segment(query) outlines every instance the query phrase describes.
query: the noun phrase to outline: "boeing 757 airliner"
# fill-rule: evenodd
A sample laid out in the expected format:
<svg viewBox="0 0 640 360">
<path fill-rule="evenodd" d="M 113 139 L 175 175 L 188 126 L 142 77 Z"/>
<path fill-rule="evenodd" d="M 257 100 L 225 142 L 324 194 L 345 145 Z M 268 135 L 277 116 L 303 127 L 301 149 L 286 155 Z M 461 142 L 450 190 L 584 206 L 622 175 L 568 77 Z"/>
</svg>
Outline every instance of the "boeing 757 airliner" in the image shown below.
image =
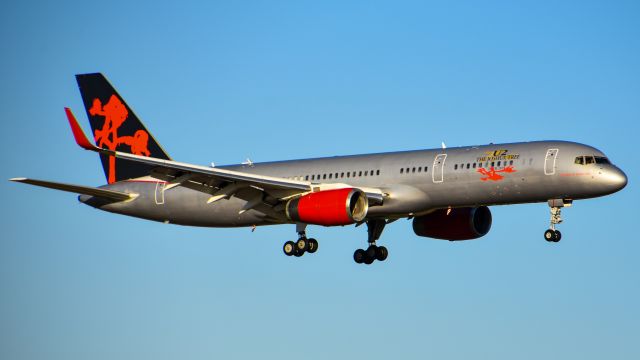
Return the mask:
<svg viewBox="0 0 640 360">
<path fill-rule="evenodd" d="M 357 263 L 371 264 L 374 260 L 383 261 L 389 256 L 386 247 L 376 245 L 386 224 L 401 218 L 411 218 L 416 236 L 454 241 L 476 239 L 488 233 L 493 221 L 488 206 L 540 202 L 547 202 L 551 211 L 550 226 L 544 233 L 545 241 L 558 242 L 562 236 L 556 225 L 562 222 L 561 211 L 575 200 L 604 196 L 621 190 L 627 183 L 627 176 L 596 148 L 579 143 L 564 141 L 540 141 L 370 154 L 260 163 L 247 163 L 224 166 L 200 166 L 172 160 L 102 74 L 95 73 L 76 76 L 92 131 L 93 143 L 88 139 L 70 109 L 65 110 L 75 140 L 81 148 L 99 153 L 108 185 L 91 187 L 16 177 L 10 180 L 80 194 L 78 201 L 105 211 L 173 224 L 210 227 L 248 227 L 279 224 L 295 224 L 297 241 L 287 241 L 283 247 L 285 255 L 298 257 L 318 250 L 318 241 L 305 235 L 307 225 L 337 226 L 366 224 L 368 228 L 368 248 L 356 250 L 353 256 Z"/>
</svg>

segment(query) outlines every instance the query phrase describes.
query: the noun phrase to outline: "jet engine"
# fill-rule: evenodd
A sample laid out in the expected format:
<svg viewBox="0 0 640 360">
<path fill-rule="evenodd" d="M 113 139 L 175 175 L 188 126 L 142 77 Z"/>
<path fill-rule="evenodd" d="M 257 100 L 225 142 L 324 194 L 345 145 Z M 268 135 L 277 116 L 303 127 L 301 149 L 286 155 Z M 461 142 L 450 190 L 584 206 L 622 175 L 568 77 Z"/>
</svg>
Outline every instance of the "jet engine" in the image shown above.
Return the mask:
<svg viewBox="0 0 640 360">
<path fill-rule="evenodd" d="M 366 216 L 368 211 L 368 200 L 365 193 L 359 189 L 349 188 L 329 190 L 314 192 L 288 201 L 286 205 L 286 215 L 289 220 L 302 223 L 328 226 L 347 225 L 363 220 Z"/>
<path fill-rule="evenodd" d="M 449 209 L 440 209 L 426 215 L 415 217 L 413 221 L 413 229 L 416 235 L 420 236 L 453 241 L 476 239 L 483 236 L 489 232 L 492 222 L 492 217 L 489 208 L 485 206 L 480 207 L 452 208 L 448 214 Z"/>
</svg>

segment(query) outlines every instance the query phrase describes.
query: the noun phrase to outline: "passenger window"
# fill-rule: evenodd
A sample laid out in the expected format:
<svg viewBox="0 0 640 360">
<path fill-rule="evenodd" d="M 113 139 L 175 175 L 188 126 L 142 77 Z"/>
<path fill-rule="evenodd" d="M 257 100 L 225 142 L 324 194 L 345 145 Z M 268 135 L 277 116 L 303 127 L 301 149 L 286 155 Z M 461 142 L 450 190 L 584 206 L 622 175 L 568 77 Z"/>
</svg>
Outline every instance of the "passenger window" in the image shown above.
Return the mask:
<svg viewBox="0 0 640 360">
<path fill-rule="evenodd" d="M 364 176 L 367 176 L 368 175 L 368 171 L 365 171 L 364 174 Z"/>
<path fill-rule="evenodd" d="M 342 172 L 340 176 L 340 178 L 344 178 L 344 172 Z"/>
<path fill-rule="evenodd" d="M 323 179 L 326 179 L 327 177 L 327 175 L 325 174 L 323 174 Z"/>
<path fill-rule="evenodd" d="M 337 180 L 338 176 L 338 173 L 335 173 L 335 177 Z"/>
<path fill-rule="evenodd" d="M 380 175 L 380 170 L 379 169 L 376 171 L 376 175 Z"/>
<path fill-rule="evenodd" d="M 455 164 L 454 166 L 454 170 L 457 170 L 458 168 L 458 164 Z"/>
<path fill-rule="evenodd" d="M 404 168 L 400 168 L 400 174 L 403 174 L 404 172 Z"/>
<path fill-rule="evenodd" d="M 348 173 L 346 174 L 348 179 L 350 176 L 350 172 L 346 172 Z"/>
<path fill-rule="evenodd" d="M 500 167 L 501 165 L 501 161 L 498 161 L 497 166 Z"/>
<path fill-rule="evenodd" d="M 305 181 L 308 181 L 309 180 L 309 176 L 307 174 L 305 177 Z"/>
<path fill-rule="evenodd" d="M 491 166 L 494 167 L 495 166 L 495 162 L 491 162 Z"/>
<path fill-rule="evenodd" d="M 362 171 L 359 171 L 358 176 L 361 177 L 362 175 Z"/>
<path fill-rule="evenodd" d="M 513 165 L 513 160 L 511 160 L 509 165 Z"/>
<path fill-rule="evenodd" d="M 412 169 L 412 173 L 415 173 L 416 172 L 416 168 L 414 166 Z"/>
<path fill-rule="evenodd" d="M 425 168 L 425 174 L 428 170 L 428 168 L 426 165 Z"/>
<path fill-rule="evenodd" d="M 470 167 L 470 163 L 467 163 L 466 166 L 467 169 L 471 168 Z"/>
<path fill-rule="evenodd" d="M 312 175 L 311 178 L 313 180 L 315 180 L 315 175 Z"/>
<path fill-rule="evenodd" d="M 478 163 L 473 163 L 472 167 L 475 169 L 477 164 Z"/>
<path fill-rule="evenodd" d="M 332 177 L 332 174 L 329 174 L 329 179 L 333 178 Z"/>
</svg>

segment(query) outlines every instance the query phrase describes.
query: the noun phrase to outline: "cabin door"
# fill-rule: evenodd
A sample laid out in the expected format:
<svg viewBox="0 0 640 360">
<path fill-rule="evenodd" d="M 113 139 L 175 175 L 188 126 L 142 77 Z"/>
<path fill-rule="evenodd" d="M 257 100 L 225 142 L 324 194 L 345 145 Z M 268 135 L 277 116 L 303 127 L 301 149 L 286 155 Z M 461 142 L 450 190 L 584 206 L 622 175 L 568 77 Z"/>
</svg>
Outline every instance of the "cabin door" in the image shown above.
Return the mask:
<svg viewBox="0 0 640 360">
<path fill-rule="evenodd" d="M 558 149 L 548 149 L 545 157 L 544 170 L 545 175 L 551 175 L 555 174 L 556 164 L 556 160 L 558 153 Z"/>
<path fill-rule="evenodd" d="M 432 175 L 432 179 L 434 183 L 439 183 L 443 182 L 443 174 L 444 166 L 447 155 L 448 154 L 438 154 L 434 159 Z"/>
<path fill-rule="evenodd" d="M 156 181 L 155 192 L 155 202 L 157 205 L 161 205 L 165 203 L 164 194 L 165 190 L 166 182 L 162 181 L 158 181 L 157 183 Z"/>
</svg>

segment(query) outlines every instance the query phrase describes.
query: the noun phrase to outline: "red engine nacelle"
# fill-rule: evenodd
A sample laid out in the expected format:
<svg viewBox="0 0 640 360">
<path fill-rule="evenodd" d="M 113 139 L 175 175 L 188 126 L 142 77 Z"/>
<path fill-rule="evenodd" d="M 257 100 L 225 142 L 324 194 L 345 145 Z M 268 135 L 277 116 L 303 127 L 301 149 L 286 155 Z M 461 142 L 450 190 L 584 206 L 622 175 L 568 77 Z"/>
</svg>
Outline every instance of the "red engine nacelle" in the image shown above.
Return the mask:
<svg viewBox="0 0 640 360">
<path fill-rule="evenodd" d="M 458 240 L 469 240 L 478 238 L 483 236 L 489 232 L 492 222 L 492 217 L 489 208 L 485 206 L 474 208 L 453 208 L 447 216 L 447 209 L 441 209 L 437 210 L 432 213 L 414 218 L 413 223 L 413 229 L 416 235 L 420 236 L 453 241 Z"/>
<path fill-rule="evenodd" d="M 344 225 L 352 224 L 362 220 L 366 217 L 368 209 L 368 200 L 365 194 L 361 190 L 352 188 L 343 188 L 345 189 L 328 190 L 311 193 L 295 199 L 290 200 L 286 205 L 286 215 L 289 220 L 302 223 L 329 226 Z"/>
</svg>

